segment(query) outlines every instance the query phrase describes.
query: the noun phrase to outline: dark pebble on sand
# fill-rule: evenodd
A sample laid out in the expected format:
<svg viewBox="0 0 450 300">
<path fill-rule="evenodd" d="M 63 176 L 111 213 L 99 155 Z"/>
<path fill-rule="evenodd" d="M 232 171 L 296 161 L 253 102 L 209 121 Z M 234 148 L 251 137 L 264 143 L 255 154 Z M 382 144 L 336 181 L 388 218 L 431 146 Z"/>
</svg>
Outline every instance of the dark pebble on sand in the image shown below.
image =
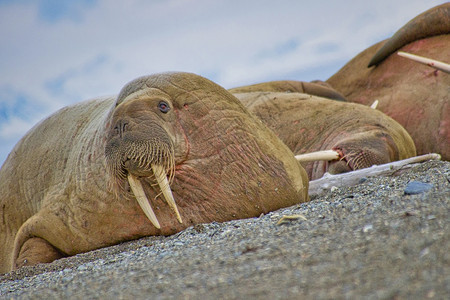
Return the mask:
<svg viewBox="0 0 450 300">
<path fill-rule="evenodd" d="M 408 195 L 418 194 L 423 193 L 433 188 L 433 185 L 431 184 L 426 183 L 418 181 L 412 181 L 408 183 L 404 191 L 405 194 Z"/>
<path fill-rule="evenodd" d="M 365 177 L 363 177 L 359 179 L 359 184 L 361 184 L 367 181 L 367 178 Z"/>
</svg>

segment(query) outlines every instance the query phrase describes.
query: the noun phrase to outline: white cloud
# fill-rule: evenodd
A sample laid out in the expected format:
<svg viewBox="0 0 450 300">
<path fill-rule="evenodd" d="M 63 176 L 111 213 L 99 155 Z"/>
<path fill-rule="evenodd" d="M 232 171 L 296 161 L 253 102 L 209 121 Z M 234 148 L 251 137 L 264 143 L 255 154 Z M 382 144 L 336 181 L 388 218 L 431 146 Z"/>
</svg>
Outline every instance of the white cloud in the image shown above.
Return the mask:
<svg viewBox="0 0 450 300">
<path fill-rule="evenodd" d="M 174 70 L 194 72 L 207 77 L 228 88 L 254 82 L 287 78 L 301 80 L 326 79 L 352 57 L 375 42 L 388 37 L 414 16 L 444 1 L 401 0 L 359 1 L 278 1 L 256 0 L 250 1 L 232 0 L 210 1 L 205 0 L 133 1 L 87 1 L 72 7 L 62 7 L 48 15 L 42 1 L 25 1 L 0 4 L 0 89 L 10 89 L 24 95 L 33 95 L 28 101 L 41 115 L 48 115 L 64 105 L 98 96 L 117 93 L 125 83 L 141 75 Z M 11 116 L 4 120 L 0 111 L 0 144 L 12 146 L 32 124 L 22 116 Z M 0 164 L 6 156 L 3 145 L 0 151 Z M 5 101 L 19 101 L 14 98 L 0 98 L 0 104 Z M 302 78 L 291 78 L 301 73 Z"/>
<path fill-rule="evenodd" d="M 33 126 L 36 120 L 34 120 L 31 122 L 22 119 L 17 117 L 12 117 L 7 124 L 1 124 L 0 127 L 0 139 L 5 140 L 9 140 L 14 139 L 19 135 L 21 136 Z"/>
</svg>

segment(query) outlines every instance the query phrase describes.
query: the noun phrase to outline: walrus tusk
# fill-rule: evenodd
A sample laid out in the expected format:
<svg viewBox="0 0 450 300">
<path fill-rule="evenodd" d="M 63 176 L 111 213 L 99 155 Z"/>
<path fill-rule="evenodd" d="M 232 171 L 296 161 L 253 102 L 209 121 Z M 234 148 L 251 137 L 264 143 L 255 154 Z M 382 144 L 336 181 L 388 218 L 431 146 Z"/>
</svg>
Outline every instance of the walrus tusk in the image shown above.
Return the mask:
<svg viewBox="0 0 450 300">
<path fill-rule="evenodd" d="M 133 175 L 129 173 L 128 175 L 128 179 L 131 189 L 139 204 L 144 213 L 156 228 L 160 229 L 160 225 L 152 208 L 151 207 L 149 202 L 146 196 L 141 183 L 138 178 Z"/>
<path fill-rule="evenodd" d="M 300 162 L 321 161 L 325 160 L 326 161 L 330 161 L 339 159 L 340 156 L 339 153 L 333 150 L 322 150 L 324 151 L 319 151 L 308 153 L 297 155 L 294 157 Z"/>
<path fill-rule="evenodd" d="M 370 107 L 370 108 L 375 109 L 377 108 L 379 101 L 377 100 L 375 100 L 371 106 Z"/>
<path fill-rule="evenodd" d="M 447 73 L 450 73 L 450 64 L 449 64 L 435 60 L 409 53 L 401 51 L 397 52 L 398 55 L 412 60 L 429 66 Z"/>
<path fill-rule="evenodd" d="M 179 223 L 182 223 L 182 220 L 176 205 L 169 183 L 167 179 L 167 175 L 164 169 L 161 165 L 158 165 L 152 164 L 152 169 L 154 173 L 159 186 L 160 187 L 165 199 L 166 200 L 168 204 L 174 212 Z"/>
</svg>

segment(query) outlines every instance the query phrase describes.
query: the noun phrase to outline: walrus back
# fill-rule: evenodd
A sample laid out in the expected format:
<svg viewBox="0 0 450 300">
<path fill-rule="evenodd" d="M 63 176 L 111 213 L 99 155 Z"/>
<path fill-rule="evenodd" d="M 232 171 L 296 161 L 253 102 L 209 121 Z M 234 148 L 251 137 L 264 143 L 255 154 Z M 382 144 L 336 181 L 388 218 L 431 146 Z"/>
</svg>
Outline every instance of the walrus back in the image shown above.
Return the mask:
<svg viewBox="0 0 450 300">
<path fill-rule="evenodd" d="M 399 160 L 417 155 L 414 143 L 407 131 L 396 121 L 379 111 L 360 104 L 341 102 L 301 93 L 286 93 L 254 92 L 252 93 L 234 94 L 248 110 L 262 120 L 289 148 L 295 155 L 311 152 L 331 149 L 336 146 L 341 146 L 345 145 L 346 151 L 355 151 L 360 154 L 368 144 L 382 139 L 377 135 L 388 137 L 395 146 L 392 159 Z M 324 170 L 324 162 L 311 162 L 303 164 L 311 179 L 322 177 Z"/>
<path fill-rule="evenodd" d="M 113 103 L 113 98 L 90 100 L 73 106 L 63 108 L 36 125 L 18 142 L 5 161 L 0 171 L 0 272 L 5 272 L 9 270 L 10 259 L 9 255 L 13 246 L 16 233 L 22 224 L 42 207 L 44 200 L 49 193 L 54 193 L 65 191 L 70 184 L 67 180 L 67 172 L 77 177 L 77 170 L 72 161 L 79 158 L 83 151 L 90 151 L 76 146 L 77 144 L 87 145 L 91 143 L 78 143 L 82 139 L 88 140 L 93 138 L 93 131 L 98 131 L 99 126 L 105 119 Z"/>
</svg>

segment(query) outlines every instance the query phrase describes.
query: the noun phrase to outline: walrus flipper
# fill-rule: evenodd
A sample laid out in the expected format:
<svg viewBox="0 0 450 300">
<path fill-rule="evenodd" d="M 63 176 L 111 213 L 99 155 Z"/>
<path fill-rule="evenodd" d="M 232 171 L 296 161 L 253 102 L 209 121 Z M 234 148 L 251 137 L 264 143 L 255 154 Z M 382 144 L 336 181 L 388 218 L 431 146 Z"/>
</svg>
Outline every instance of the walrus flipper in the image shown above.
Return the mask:
<svg viewBox="0 0 450 300">
<path fill-rule="evenodd" d="M 17 269 L 23 266 L 29 266 L 41 263 L 48 263 L 60 258 L 78 253 L 75 249 L 75 253 L 70 253 L 71 249 L 83 246 L 88 242 L 79 235 L 76 229 L 70 229 L 66 221 L 58 217 L 58 211 L 53 210 L 59 206 L 57 204 L 52 207 L 50 206 L 42 209 L 36 214 L 29 218 L 20 228 L 15 236 L 14 245 L 11 258 L 11 263 L 12 269 Z M 57 240 L 61 238 L 68 241 L 69 247 Z"/>
<path fill-rule="evenodd" d="M 49 263 L 61 258 L 65 256 L 48 242 L 44 239 L 37 237 L 27 239 L 21 248 L 17 258 L 14 259 L 13 264 L 14 270 L 28 265 L 35 265 L 41 263 Z"/>
<path fill-rule="evenodd" d="M 450 3 L 448 2 L 430 9 L 415 17 L 395 33 L 375 54 L 369 62 L 368 67 L 375 66 L 382 62 L 387 57 L 405 45 L 414 41 L 433 36 L 445 34 L 450 34 Z"/>
</svg>

